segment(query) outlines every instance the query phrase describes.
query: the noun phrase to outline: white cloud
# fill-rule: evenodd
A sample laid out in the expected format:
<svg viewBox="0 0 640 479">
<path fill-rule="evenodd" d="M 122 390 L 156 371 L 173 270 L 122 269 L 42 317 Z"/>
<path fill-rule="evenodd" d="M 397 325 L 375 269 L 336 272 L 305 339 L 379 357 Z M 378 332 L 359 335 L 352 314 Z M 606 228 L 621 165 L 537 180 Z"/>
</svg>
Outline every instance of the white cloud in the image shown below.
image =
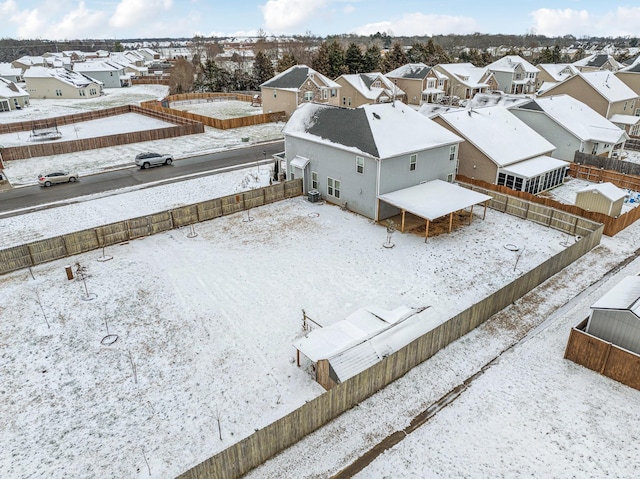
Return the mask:
<svg viewBox="0 0 640 479">
<path fill-rule="evenodd" d="M 545 8 L 536 10 L 530 13 L 534 21 L 533 28 L 537 33 L 548 36 L 559 36 L 570 34 L 578 37 L 583 36 L 615 36 L 638 35 L 638 26 L 640 22 L 640 7 L 619 7 L 615 10 L 609 11 L 601 15 L 591 14 L 585 10 L 561 9 L 549 9 Z"/>
<path fill-rule="evenodd" d="M 326 6 L 327 0 L 318 0 L 314 1 L 304 0 L 268 0 L 266 4 L 259 7 L 262 11 L 264 19 L 265 29 L 277 33 L 284 33 L 294 31 L 306 21 L 312 18 L 315 14 Z"/>
<path fill-rule="evenodd" d="M 343 13 L 345 14 L 348 14 L 353 13 L 356 9 L 353 5 L 349 4 L 350 5 L 346 5 L 343 9 Z"/>
<path fill-rule="evenodd" d="M 115 28 L 123 28 L 139 26 L 143 26 L 150 23 L 150 19 L 154 19 L 166 11 L 170 10 L 173 4 L 173 0 L 121 0 L 109 21 L 109 25 Z"/>
<path fill-rule="evenodd" d="M 407 36 L 420 35 L 448 34 L 453 33 L 457 34 L 472 33 L 478 31 L 478 24 L 473 18 L 461 16 L 439 15 L 416 13 L 409 13 L 397 18 L 386 21 L 366 24 L 353 30 L 354 33 L 365 35 L 375 34 L 377 32 L 387 32 L 391 31 L 395 35 L 403 35 Z"/>
<path fill-rule="evenodd" d="M 0 14 L 4 17 L 14 14 L 18 11 L 17 3 L 13 0 L 7 0 L 7 1 L 0 3 Z"/>
</svg>

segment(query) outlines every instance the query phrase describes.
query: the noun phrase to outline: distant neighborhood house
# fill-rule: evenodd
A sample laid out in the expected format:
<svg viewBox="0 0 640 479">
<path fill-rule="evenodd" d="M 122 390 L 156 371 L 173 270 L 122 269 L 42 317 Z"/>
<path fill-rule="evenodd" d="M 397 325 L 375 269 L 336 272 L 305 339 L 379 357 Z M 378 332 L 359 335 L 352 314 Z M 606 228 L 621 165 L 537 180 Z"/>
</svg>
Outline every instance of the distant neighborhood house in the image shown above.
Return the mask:
<svg viewBox="0 0 640 479">
<path fill-rule="evenodd" d="M 348 107 L 357 107 L 365 104 L 390 102 L 395 100 L 406 101 L 406 93 L 381 73 L 362 73 L 360 74 L 345 74 L 340 76 L 335 80 L 341 87 L 341 105 Z"/>
<path fill-rule="evenodd" d="M 515 55 L 507 55 L 485 67 L 494 74 L 498 87 L 497 89 L 505 93 L 514 94 L 530 94 L 535 92 L 537 83 L 537 77 L 539 70 L 533 65 L 519 56 Z"/>
<path fill-rule="evenodd" d="M 277 75 L 260 85 L 263 111 L 264 113 L 284 111 L 288 117 L 302 104 L 312 102 L 338 106 L 340 102 L 340 92 L 341 88 L 339 84 L 305 65 L 295 65 Z"/>
<path fill-rule="evenodd" d="M 447 77 L 446 88 L 446 94 L 450 97 L 457 97 L 464 100 L 473 98 L 476 94 L 490 92 L 488 91 L 498 90 L 498 84 L 493 73 L 486 68 L 477 67 L 470 63 L 453 63 L 449 64 L 438 64 L 433 69 Z"/>
<path fill-rule="evenodd" d="M 21 109 L 29 105 L 29 94 L 14 82 L 0 77 L 0 112 L 10 111 L 12 110 Z"/>
<path fill-rule="evenodd" d="M 131 75 L 126 73 L 124 66 L 117 63 L 106 60 L 90 60 L 92 61 L 77 62 L 73 64 L 73 71 L 84 75 L 102 83 L 105 88 L 119 88 L 131 85 Z"/>
<path fill-rule="evenodd" d="M 53 98 L 65 98 L 69 99 L 88 98 L 99 97 L 103 92 L 103 83 L 80 73 L 60 68 L 30 67 L 24 74 L 24 78 L 26 83 L 26 90 L 32 98 L 42 99 Z"/>
<path fill-rule="evenodd" d="M 421 105 L 424 103 L 436 103 L 442 100 L 445 93 L 447 77 L 423 63 L 409 63 L 393 70 L 384 75 L 406 93 L 406 103 L 414 105 Z"/>
</svg>

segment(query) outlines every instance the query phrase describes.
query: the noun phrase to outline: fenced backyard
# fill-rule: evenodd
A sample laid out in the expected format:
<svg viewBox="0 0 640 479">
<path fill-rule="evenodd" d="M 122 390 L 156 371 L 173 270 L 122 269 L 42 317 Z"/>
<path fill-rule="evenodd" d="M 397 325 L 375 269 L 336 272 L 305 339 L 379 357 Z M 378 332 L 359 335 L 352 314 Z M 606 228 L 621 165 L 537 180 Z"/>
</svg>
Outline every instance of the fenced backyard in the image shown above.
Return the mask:
<svg viewBox="0 0 640 479">
<path fill-rule="evenodd" d="M 236 479 L 329 422 L 405 374 L 417 365 L 430 358 L 443 348 L 460 338 L 486 321 L 494 314 L 511 304 L 598 245 L 601 238 L 603 227 L 597 223 L 540 205 L 525 206 L 523 201 L 507 195 L 496 195 L 489 203 L 490 208 L 528 218 L 568 234 L 580 234 L 580 239 L 570 244 L 567 248 L 477 303 L 451 318 L 400 350 L 388 356 L 372 367 L 332 388 L 294 411 L 199 464 L 181 475 L 178 479 L 199 479 L 203 478 Z"/>
</svg>

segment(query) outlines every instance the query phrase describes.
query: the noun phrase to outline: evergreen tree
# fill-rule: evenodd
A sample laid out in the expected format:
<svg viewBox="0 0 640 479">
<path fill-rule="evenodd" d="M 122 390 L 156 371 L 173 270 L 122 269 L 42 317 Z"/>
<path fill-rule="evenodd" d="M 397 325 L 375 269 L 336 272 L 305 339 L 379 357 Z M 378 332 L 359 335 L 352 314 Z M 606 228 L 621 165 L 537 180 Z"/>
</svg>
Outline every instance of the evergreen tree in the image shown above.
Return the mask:
<svg viewBox="0 0 640 479">
<path fill-rule="evenodd" d="M 560 63 L 561 61 L 561 51 L 560 46 L 556 44 L 553 49 L 552 56 L 552 63 Z"/>
<path fill-rule="evenodd" d="M 331 71 L 331 67 L 329 59 L 329 51 L 328 44 L 323 41 L 313 58 L 311 66 L 314 70 L 321 74 L 326 76 L 330 76 Z"/>
<path fill-rule="evenodd" d="M 405 53 L 401 44 L 396 42 L 386 56 L 384 62 L 384 67 L 386 72 L 389 72 L 404 65 L 408 63 L 408 59 Z"/>
<path fill-rule="evenodd" d="M 263 51 L 259 51 L 255 56 L 253 68 L 253 79 L 254 83 L 258 86 L 263 83 L 270 79 L 274 76 L 274 69 L 271 60 Z"/>
<path fill-rule="evenodd" d="M 298 64 L 298 62 L 295 57 L 295 56 L 289 53 L 285 53 L 282 57 L 278 62 L 277 67 L 277 72 L 282 72 Z"/>
<path fill-rule="evenodd" d="M 213 60 L 207 59 L 205 63 L 202 67 L 202 70 L 196 81 L 195 86 L 198 91 L 205 92 L 224 92 L 229 91 L 232 81 L 232 77 L 230 73 L 224 69 L 219 67 Z"/>
<path fill-rule="evenodd" d="M 344 63 L 348 73 L 362 73 L 364 70 L 364 61 L 362 53 L 360 47 L 356 43 L 352 42 L 349 45 L 345 53 L 344 58 Z"/>
<path fill-rule="evenodd" d="M 333 40 L 328 47 L 328 55 L 329 63 L 330 67 L 329 78 L 334 79 L 341 75 L 341 74 L 345 73 L 345 53 L 342 47 L 337 40 Z"/>
<path fill-rule="evenodd" d="M 553 60 L 553 55 L 549 47 L 547 46 L 542 52 L 539 58 L 539 62 L 538 63 L 544 64 L 555 63 Z"/>
<path fill-rule="evenodd" d="M 380 49 L 376 44 L 372 44 L 366 51 L 363 57 L 363 72 L 378 72 L 382 70 L 382 58 Z"/>
</svg>

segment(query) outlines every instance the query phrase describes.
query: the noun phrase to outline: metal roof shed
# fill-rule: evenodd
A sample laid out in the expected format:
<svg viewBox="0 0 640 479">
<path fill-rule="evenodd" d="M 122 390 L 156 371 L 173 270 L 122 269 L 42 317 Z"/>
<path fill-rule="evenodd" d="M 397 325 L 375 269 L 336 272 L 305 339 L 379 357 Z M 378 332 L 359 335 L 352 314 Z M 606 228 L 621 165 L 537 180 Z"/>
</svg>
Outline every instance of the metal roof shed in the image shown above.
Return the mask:
<svg viewBox="0 0 640 479">
<path fill-rule="evenodd" d="M 425 242 L 427 241 L 430 222 L 438 218 L 449 215 L 449 233 L 451 232 L 453 217 L 453 213 L 471 206 L 470 224 L 474 205 L 484 203 L 485 208 L 483 219 L 486 214 L 487 203 L 493 197 L 440 180 L 433 180 L 425 183 L 377 196 L 379 201 L 383 201 L 400 209 L 402 214 L 401 232 L 404 232 L 405 214 L 408 212 L 426 220 Z"/>
<path fill-rule="evenodd" d="M 591 306 L 591 314 L 588 320 L 585 332 L 610 343 L 640 355 L 640 276 L 631 276 L 625 278 L 618 284 Z"/>
</svg>

